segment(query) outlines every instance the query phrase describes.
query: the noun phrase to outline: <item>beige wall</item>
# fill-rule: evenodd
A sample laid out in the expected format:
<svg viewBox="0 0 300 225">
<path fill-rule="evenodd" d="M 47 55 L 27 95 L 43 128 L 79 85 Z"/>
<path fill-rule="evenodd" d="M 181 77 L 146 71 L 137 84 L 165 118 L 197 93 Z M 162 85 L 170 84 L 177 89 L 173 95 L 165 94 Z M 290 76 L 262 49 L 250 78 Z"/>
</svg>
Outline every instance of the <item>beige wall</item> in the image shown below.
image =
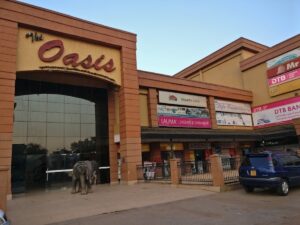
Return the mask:
<svg viewBox="0 0 300 225">
<path fill-rule="evenodd" d="M 205 82 L 217 84 L 237 88 L 243 88 L 243 81 L 241 75 L 239 65 L 240 60 L 241 61 L 241 54 L 237 54 L 231 58 L 228 59 L 215 66 L 214 64 L 214 66 L 202 71 L 203 81 Z"/>
<path fill-rule="evenodd" d="M 245 50 L 241 50 L 236 52 L 217 62 L 212 65 L 201 70 L 191 75 L 188 79 L 196 81 L 200 81 L 205 82 L 222 85 L 236 88 L 243 89 L 244 85 L 240 70 L 240 61 L 250 57 L 254 55 L 254 53 Z"/>
<path fill-rule="evenodd" d="M 300 91 L 295 91 L 276 96 L 277 97 L 270 97 L 269 93 L 269 89 L 267 81 L 266 68 L 267 70 L 266 63 L 262 63 L 262 64 L 256 66 L 246 71 L 242 72 L 243 80 L 244 78 L 245 89 L 253 92 L 253 102 L 252 106 L 256 106 L 264 104 L 281 100 L 289 98 L 294 97 L 297 92 L 299 96 L 300 95 Z"/>
<path fill-rule="evenodd" d="M 143 127 L 147 127 L 149 126 L 149 122 L 148 103 L 148 94 L 147 90 L 140 89 L 139 99 L 140 103 L 140 110 L 141 126 Z"/>
</svg>

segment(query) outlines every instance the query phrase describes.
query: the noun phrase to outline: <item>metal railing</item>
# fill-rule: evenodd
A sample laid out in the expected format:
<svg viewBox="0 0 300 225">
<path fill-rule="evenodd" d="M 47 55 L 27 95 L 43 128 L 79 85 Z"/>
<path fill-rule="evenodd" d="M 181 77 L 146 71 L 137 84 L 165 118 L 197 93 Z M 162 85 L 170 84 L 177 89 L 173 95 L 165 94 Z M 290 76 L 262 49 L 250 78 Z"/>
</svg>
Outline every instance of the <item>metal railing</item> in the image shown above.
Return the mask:
<svg viewBox="0 0 300 225">
<path fill-rule="evenodd" d="M 145 162 L 143 165 L 138 165 L 137 168 L 137 178 L 138 180 L 151 181 L 155 181 L 153 180 L 160 181 L 170 181 L 171 179 L 170 169 L 170 165 L 167 163 L 146 162 Z"/>
<path fill-rule="evenodd" d="M 238 171 L 239 165 L 240 163 L 238 158 L 231 157 L 233 158 L 227 157 L 229 158 L 221 158 L 223 169 L 224 183 L 227 184 L 232 184 L 239 183 L 239 176 Z"/>
<path fill-rule="evenodd" d="M 184 161 L 179 164 L 181 175 L 181 183 L 184 184 L 193 184 L 208 185 L 212 185 L 213 183 L 211 171 L 211 163 L 208 161 L 196 161 L 198 162 L 192 161 Z"/>
</svg>

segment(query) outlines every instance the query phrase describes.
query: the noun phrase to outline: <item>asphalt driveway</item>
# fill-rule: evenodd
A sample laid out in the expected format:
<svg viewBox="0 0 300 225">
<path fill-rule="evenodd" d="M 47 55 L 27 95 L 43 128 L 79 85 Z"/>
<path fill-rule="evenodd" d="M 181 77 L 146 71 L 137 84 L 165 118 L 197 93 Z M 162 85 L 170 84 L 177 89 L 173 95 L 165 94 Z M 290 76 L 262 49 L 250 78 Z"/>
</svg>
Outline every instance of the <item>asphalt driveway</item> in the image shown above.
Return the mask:
<svg viewBox="0 0 300 225">
<path fill-rule="evenodd" d="M 219 193 L 211 195 L 196 196 L 192 198 L 139 208 L 88 217 L 52 224 L 50 225 L 81 225 L 85 224 L 94 225 L 147 225 L 194 225 L 198 224 L 209 225 L 281 225 L 300 225 L 300 188 L 291 191 L 289 196 L 284 197 L 278 196 L 274 193 L 270 191 L 256 191 L 255 193 L 247 194 L 242 190 Z"/>
</svg>

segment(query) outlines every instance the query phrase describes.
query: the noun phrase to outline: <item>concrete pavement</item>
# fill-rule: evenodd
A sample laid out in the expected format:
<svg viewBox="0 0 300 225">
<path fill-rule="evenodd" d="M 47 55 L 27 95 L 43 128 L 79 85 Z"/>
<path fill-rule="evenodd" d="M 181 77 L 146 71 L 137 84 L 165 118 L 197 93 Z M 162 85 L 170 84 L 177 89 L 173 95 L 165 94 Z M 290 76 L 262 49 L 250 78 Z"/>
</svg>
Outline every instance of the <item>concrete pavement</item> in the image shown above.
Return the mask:
<svg viewBox="0 0 300 225">
<path fill-rule="evenodd" d="M 93 216 L 108 213 L 137 208 L 159 204 L 172 202 L 180 200 L 215 194 L 213 192 L 202 190 L 198 188 L 188 188 L 174 187 L 164 184 L 141 183 L 133 185 L 98 185 L 93 187 L 93 192 L 87 195 L 71 194 L 71 190 L 68 188 L 59 189 L 42 192 L 41 191 L 22 195 L 14 196 L 12 200 L 8 202 L 8 209 L 7 214 L 13 225 L 41 225 L 53 223 L 85 217 Z"/>
</svg>

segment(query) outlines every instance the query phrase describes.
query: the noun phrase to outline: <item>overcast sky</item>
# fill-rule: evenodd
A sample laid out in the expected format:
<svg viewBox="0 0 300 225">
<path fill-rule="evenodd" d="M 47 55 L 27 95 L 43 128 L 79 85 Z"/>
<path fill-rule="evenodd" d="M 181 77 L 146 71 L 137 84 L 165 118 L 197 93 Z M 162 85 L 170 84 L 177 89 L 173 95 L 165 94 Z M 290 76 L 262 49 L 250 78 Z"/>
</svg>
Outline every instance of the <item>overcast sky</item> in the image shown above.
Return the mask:
<svg viewBox="0 0 300 225">
<path fill-rule="evenodd" d="M 132 32 L 137 34 L 137 69 L 172 75 L 240 37 L 244 37 L 268 46 L 272 46 L 300 33 L 300 0 L 184 0 L 87 0 L 22 0 L 24 2 L 63 13 L 108 26 Z"/>
</svg>

